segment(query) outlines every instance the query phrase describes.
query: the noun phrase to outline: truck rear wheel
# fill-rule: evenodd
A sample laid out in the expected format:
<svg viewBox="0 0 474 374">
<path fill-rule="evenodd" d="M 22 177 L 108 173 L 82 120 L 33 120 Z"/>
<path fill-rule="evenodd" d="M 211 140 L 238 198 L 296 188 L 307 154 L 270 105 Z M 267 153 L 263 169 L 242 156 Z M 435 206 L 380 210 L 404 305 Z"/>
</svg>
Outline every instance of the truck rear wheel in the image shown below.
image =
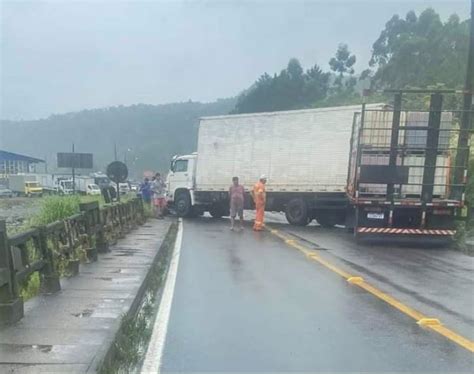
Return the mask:
<svg viewBox="0 0 474 374">
<path fill-rule="evenodd" d="M 288 222 L 293 225 L 302 226 L 306 226 L 310 221 L 308 214 L 308 208 L 306 203 L 303 199 L 299 198 L 294 199 L 290 200 L 286 207 L 285 211 L 285 215 Z"/>
<path fill-rule="evenodd" d="M 190 216 L 192 211 L 191 200 L 189 194 L 185 193 L 180 193 L 176 199 L 175 202 L 175 208 L 176 212 L 179 217 L 188 217 Z"/>
</svg>

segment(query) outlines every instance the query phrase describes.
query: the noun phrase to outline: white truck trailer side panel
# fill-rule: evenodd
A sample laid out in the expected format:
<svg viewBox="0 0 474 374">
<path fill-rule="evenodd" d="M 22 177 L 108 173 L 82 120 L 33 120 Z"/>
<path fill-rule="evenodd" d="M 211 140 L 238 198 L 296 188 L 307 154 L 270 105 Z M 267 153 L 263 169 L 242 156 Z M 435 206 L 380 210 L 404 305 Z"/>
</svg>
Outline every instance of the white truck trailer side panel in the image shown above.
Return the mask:
<svg viewBox="0 0 474 374">
<path fill-rule="evenodd" d="M 255 183 L 262 173 L 268 176 L 267 191 L 332 192 L 343 192 L 346 185 L 352 124 L 354 113 L 361 110 L 361 105 L 279 112 L 209 117 L 201 118 L 198 140 L 198 158 L 196 174 L 196 189 L 210 191 L 227 190 L 233 176 L 238 176 L 247 189 Z M 384 104 L 371 104 L 370 107 L 379 108 Z"/>
</svg>

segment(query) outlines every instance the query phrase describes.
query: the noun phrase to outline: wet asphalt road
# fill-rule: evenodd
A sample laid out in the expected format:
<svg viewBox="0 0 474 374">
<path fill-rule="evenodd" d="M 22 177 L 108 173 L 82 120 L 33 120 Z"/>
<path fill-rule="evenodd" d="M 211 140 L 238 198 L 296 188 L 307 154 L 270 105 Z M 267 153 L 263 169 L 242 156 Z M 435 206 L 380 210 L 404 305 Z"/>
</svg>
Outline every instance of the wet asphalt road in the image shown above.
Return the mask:
<svg viewBox="0 0 474 374">
<path fill-rule="evenodd" d="M 191 371 L 244 372 L 306 371 L 321 372 L 472 372 L 474 367 L 473 354 L 437 334 L 419 327 L 415 321 L 357 287 L 348 284 L 344 279 L 313 262 L 269 233 L 254 233 L 247 227 L 243 233 L 229 232 L 226 220 L 219 221 L 203 218 L 184 222 L 183 240 L 174 296 L 162 360 L 162 372 Z"/>
</svg>

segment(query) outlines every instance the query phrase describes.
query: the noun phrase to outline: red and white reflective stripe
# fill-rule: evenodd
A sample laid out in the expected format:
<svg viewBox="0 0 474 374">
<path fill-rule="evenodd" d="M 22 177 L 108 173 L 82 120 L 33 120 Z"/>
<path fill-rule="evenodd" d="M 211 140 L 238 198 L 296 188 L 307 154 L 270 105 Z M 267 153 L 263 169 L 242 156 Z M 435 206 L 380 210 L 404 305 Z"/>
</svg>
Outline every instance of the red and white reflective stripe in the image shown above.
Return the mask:
<svg viewBox="0 0 474 374">
<path fill-rule="evenodd" d="M 423 229 L 401 228 L 377 228 L 363 227 L 359 227 L 357 230 L 358 233 L 373 233 L 392 234 L 415 235 L 429 235 L 448 236 L 452 236 L 456 234 L 456 230 L 451 230 L 429 229 Z"/>
</svg>

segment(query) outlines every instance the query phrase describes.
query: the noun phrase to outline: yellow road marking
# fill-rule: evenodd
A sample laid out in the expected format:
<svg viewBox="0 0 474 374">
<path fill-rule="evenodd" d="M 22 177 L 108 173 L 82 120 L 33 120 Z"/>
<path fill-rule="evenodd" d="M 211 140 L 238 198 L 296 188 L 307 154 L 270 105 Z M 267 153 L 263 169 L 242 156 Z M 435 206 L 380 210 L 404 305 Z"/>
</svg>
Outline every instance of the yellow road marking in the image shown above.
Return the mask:
<svg viewBox="0 0 474 374">
<path fill-rule="evenodd" d="M 349 283 L 354 284 L 359 284 L 365 281 L 364 280 L 362 277 L 358 277 L 354 276 L 353 277 L 349 277 L 347 280 Z"/>
<path fill-rule="evenodd" d="M 287 244 L 303 253 L 308 258 L 320 264 L 343 277 L 350 283 L 361 288 L 387 303 L 398 310 L 416 320 L 418 325 L 434 331 L 464 348 L 474 353 L 474 342 L 456 333 L 443 325 L 439 319 L 428 317 L 424 315 L 420 312 L 404 304 L 400 301 L 382 291 L 368 283 L 361 276 L 352 275 L 348 273 L 324 259 L 297 241 L 282 234 L 277 230 L 270 230 L 270 232 L 281 239 Z"/>
<path fill-rule="evenodd" d="M 420 325 L 423 326 L 434 326 L 441 325 L 441 322 L 438 320 L 440 319 L 432 318 L 423 318 L 416 322 Z"/>
</svg>

